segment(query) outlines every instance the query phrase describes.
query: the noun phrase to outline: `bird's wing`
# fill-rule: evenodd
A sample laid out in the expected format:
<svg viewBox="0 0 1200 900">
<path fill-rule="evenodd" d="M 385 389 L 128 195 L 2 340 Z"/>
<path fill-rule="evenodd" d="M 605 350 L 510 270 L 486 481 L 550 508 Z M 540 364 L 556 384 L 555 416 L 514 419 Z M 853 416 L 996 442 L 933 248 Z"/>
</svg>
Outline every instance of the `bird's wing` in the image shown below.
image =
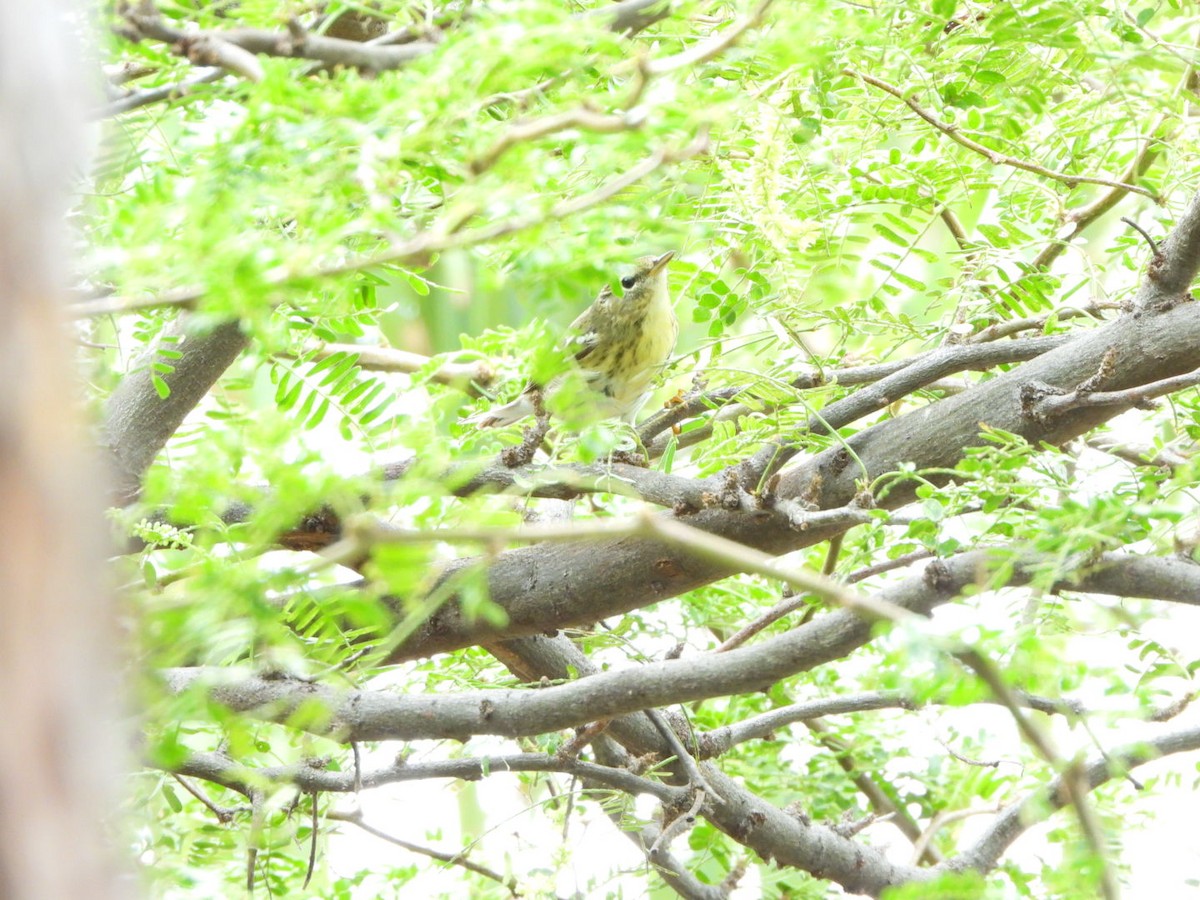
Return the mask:
<svg viewBox="0 0 1200 900">
<path fill-rule="evenodd" d="M 574 359 L 578 362 L 583 361 L 595 348 L 599 342 L 599 336 L 594 330 L 571 336 L 566 342 L 566 348 L 573 352 Z"/>
<path fill-rule="evenodd" d="M 571 336 L 566 340 L 565 345 L 568 349 L 572 350 L 576 361 L 582 361 L 593 351 L 600 341 L 600 334 L 595 322 L 595 309 L 604 307 L 611 301 L 613 294 L 610 286 L 605 286 L 591 306 L 582 312 L 572 324 L 570 328 Z"/>
</svg>

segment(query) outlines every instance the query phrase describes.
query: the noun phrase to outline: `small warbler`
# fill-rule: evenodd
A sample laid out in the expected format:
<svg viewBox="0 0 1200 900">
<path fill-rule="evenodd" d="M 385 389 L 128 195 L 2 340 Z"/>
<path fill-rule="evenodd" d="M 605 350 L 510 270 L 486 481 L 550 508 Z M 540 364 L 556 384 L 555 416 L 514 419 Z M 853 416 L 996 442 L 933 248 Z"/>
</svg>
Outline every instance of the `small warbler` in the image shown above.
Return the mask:
<svg viewBox="0 0 1200 900">
<path fill-rule="evenodd" d="M 607 285 L 592 304 L 571 325 L 572 336 L 564 345 L 572 351 L 589 388 L 597 393 L 596 410 L 605 417 L 620 417 L 631 422 L 647 398 L 654 378 L 673 350 L 678 332 L 678 324 L 668 289 L 666 267 L 675 254 L 670 250 L 661 256 L 641 256 L 620 280 L 624 296 L 617 297 Z M 561 375 L 544 385 L 530 383 L 516 400 L 498 408 L 481 412 L 464 419 L 463 423 L 481 428 L 502 427 L 516 422 L 534 413 L 533 392 L 544 388 L 552 393 L 562 380 Z"/>
</svg>

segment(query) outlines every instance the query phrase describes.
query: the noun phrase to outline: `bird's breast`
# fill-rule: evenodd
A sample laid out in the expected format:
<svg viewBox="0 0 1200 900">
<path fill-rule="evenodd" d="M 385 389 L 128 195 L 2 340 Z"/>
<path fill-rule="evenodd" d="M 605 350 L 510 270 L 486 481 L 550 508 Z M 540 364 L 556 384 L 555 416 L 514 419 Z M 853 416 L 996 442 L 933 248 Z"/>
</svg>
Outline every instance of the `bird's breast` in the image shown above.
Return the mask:
<svg viewBox="0 0 1200 900">
<path fill-rule="evenodd" d="M 608 332 L 583 362 L 584 368 L 592 371 L 594 388 L 613 399 L 619 408 L 632 406 L 648 391 L 655 377 L 674 349 L 678 328 L 678 324 L 666 292 L 641 308 L 628 310 L 625 315 L 612 318 Z"/>
</svg>

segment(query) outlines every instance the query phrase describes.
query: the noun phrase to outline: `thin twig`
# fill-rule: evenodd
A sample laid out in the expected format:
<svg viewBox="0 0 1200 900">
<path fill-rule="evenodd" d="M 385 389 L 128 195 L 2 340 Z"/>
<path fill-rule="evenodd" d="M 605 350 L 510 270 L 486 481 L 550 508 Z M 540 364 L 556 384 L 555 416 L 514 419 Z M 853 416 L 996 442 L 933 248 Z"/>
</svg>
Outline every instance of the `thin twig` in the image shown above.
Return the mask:
<svg viewBox="0 0 1200 900">
<path fill-rule="evenodd" d="M 749 14 L 740 18 L 708 41 L 700 43 L 680 53 L 660 59 L 648 61 L 645 66 L 648 74 L 659 75 L 682 68 L 694 66 L 712 59 L 730 47 L 747 31 L 760 25 L 773 0 L 761 0 L 757 7 Z"/>
<path fill-rule="evenodd" d="M 974 671 L 1008 710 L 1023 737 L 1031 744 L 1042 758 L 1057 770 L 1070 805 L 1074 808 L 1085 839 L 1101 869 L 1100 880 L 1104 900 L 1119 900 L 1119 887 L 1108 852 L 1108 844 L 1103 827 L 1088 797 L 1088 788 L 1081 759 L 1066 763 L 1059 754 L 1049 735 L 1026 715 L 1016 694 L 1007 684 L 994 664 L 974 648 L 966 648 L 953 654 L 965 665 Z"/>
<path fill-rule="evenodd" d="M 141 62 L 136 62 L 132 60 L 126 60 L 118 63 L 107 64 L 102 67 L 103 74 L 109 85 L 114 87 L 123 85 L 136 80 L 161 71 L 158 67 Z"/>
<path fill-rule="evenodd" d="M 1033 271 L 1045 270 L 1069 246 L 1070 242 L 1127 196 L 1129 191 L 1115 186 L 1090 204 L 1068 213 L 1066 219 L 1072 225 L 1070 233 L 1049 243 L 1038 255 L 1032 263 Z M 1169 144 L 1175 134 L 1174 130 L 1160 135 L 1169 120 L 1173 122 L 1173 118 L 1163 114 L 1150 129 L 1143 145 L 1121 177 L 1121 183 L 1129 183 L 1145 174 L 1158 156 L 1161 148 Z M 1180 90 L 1187 82 L 1186 76 L 1181 83 Z"/>
<path fill-rule="evenodd" d="M 935 814 L 931 821 L 914 842 L 912 858 L 914 864 L 918 864 L 928 848 L 937 832 L 947 825 L 967 818 L 981 815 L 994 814 L 999 811 L 999 807 L 995 808 L 974 810 L 970 809 L 948 811 L 942 810 Z"/>
<path fill-rule="evenodd" d="M 604 719 L 595 722 L 589 723 L 579 730 L 577 734 L 557 749 L 557 754 L 568 758 L 577 759 L 580 753 L 590 744 L 606 731 L 612 720 Z"/>
<path fill-rule="evenodd" d="M 957 125 L 941 119 L 927 110 L 914 99 L 892 84 L 870 75 L 851 68 L 844 68 L 841 73 L 871 85 L 900 100 L 925 121 L 954 141 L 970 150 L 983 156 L 995 165 L 1003 165 L 1025 171 L 1074 187 L 1080 184 L 1096 184 L 1148 196 L 1158 204 L 1162 200 L 1148 189 L 1098 176 L 1070 175 L 993 150 L 965 136 Z"/>
<path fill-rule="evenodd" d="M 249 893 L 253 894 L 255 883 L 255 876 L 258 858 L 258 844 L 261 839 L 265 818 L 264 794 L 258 790 L 251 790 L 249 794 L 251 805 L 251 823 L 248 835 L 248 847 L 246 869 L 246 888 Z"/>
<path fill-rule="evenodd" d="M 668 849 L 673 840 L 693 827 L 706 799 L 705 789 L 697 789 L 691 805 L 687 812 L 677 817 L 668 825 L 664 827 L 648 852 L 652 860 L 661 855 L 664 850 Z"/>
<path fill-rule="evenodd" d="M 171 307 L 182 308 L 190 308 L 204 295 L 203 290 L 193 287 L 175 289 L 143 297 L 125 297 L 114 295 L 70 304 L 66 306 L 67 316 L 77 319 L 128 313 L 151 309 Z"/>
<path fill-rule="evenodd" d="M 606 202 L 662 167 L 685 161 L 705 152 L 709 145 L 708 130 L 702 130 L 689 144 L 677 150 L 660 148 L 643 160 L 589 192 L 557 203 L 542 212 L 512 218 L 470 230 L 461 230 L 461 218 L 437 224 L 409 239 L 377 253 L 363 255 L 312 270 L 295 272 L 282 267 L 267 274 L 266 281 L 270 287 L 283 286 L 294 280 L 308 280 L 334 277 L 388 265 L 417 265 L 427 263 L 432 255 L 446 250 L 465 248 L 492 241 L 591 209 Z M 165 306 L 189 308 L 204 296 L 204 288 L 189 286 L 149 297 L 127 298 L 116 296 L 68 305 L 67 314 L 73 318 L 126 313 Z M 283 297 L 270 301 L 274 304 L 285 302 Z"/>
<path fill-rule="evenodd" d="M 1158 245 L 1145 229 L 1133 220 L 1127 217 L 1121 217 L 1120 221 L 1135 229 L 1146 241 L 1150 247 L 1154 259 L 1160 259 L 1162 255 Z"/>
<path fill-rule="evenodd" d="M 176 83 L 155 88 L 132 91 L 124 96 L 111 101 L 104 106 L 92 111 L 91 118 L 96 120 L 108 118 L 158 102 L 183 98 L 193 93 L 196 87 L 218 81 L 226 76 L 226 71 L 218 66 L 199 70 L 190 76 Z"/>
<path fill-rule="evenodd" d="M 880 815 L 874 812 L 870 812 L 856 820 L 851 820 L 847 818 L 850 812 L 848 809 L 844 815 L 845 821 L 831 827 L 834 832 L 845 838 L 850 838 L 860 833 L 871 825 L 890 821 L 896 818 L 891 813 Z"/>
<path fill-rule="evenodd" d="M 771 555 L 750 547 L 677 521 L 642 513 L 637 517 L 647 533 L 700 555 L 715 559 L 738 570 L 783 580 L 797 590 L 810 592 L 868 618 L 903 623 L 924 622 L 924 617 L 874 596 L 862 595 L 827 577 L 797 567 L 784 565 Z"/>
<path fill-rule="evenodd" d="M 649 708 L 644 711 L 646 715 L 669 746 L 684 769 L 693 788 L 706 792 L 719 802 L 723 802 L 721 798 L 709 784 L 692 756 L 662 713 L 656 709 Z"/>
<path fill-rule="evenodd" d="M 413 843 L 391 835 L 365 822 L 360 811 L 345 812 L 334 810 L 327 814 L 327 819 L 350 823 L 367 833 L 410 852 L 428 857 L 449 865 L 458 866 L 502 885 L 515 897 L 520 896 L 519 882 L 514 878 L 507 878 L 494 870 L 469 860 L 463 853 L 449 853 Z"/>
<path fill-rule="evenodd" d="M 559 73 L 529 87 L 514 91 L 496 93 L 485 98 L 478 103 L 478 108 L 482 111 L 502 104 L 509 103 L 515 105 L 519 110 L 527 107 L 533 97 L 546 91 L 560 81 L 568 74 L 572 74 L 570 70 L 564 73 Z"/>
<path fill-rule="evenodd" d="M 471 161 L 468 168 L 477 175 L 493 167 L 503 154 L 518 144 L 529 142 L 570 129 L 578 129 L 595 133 L 607 134 L 635 130 L 645 123 L 645 117 L 627 111 L 621 114 L 606 114 L 584 107 L 529 121 L 514 123 L 489 149 Z"/>
<path fill-rule="evenodd" d="M 317 841 L 319 832 L 318 799 L 319 795 L 315 791 L 312 795 L 311 818 L 310 825 L 311 829 L 310 840 L 310 849 L 307 867 L 301 890 L 307 889 L 315 869 L 317 850 Z"/>
<path fill-rule="evenodd" d="M 189 780 L 176 773 L 171 773 L 173 778 L 186 790 L 213 813 L 221 823 L 226 824 L 231 821 L 236 814 L 244 809 L 239 807 L 222 807 L 217 805 L 201 790 L 192 784 Z"/>
<path fill-rule="evenodd" d="M 410 374 L 420 371 L 430 365 L 433 359 L 424 355 L 390 347 L 313 341 L 305 345 L 304 352 L 309 358 L 320 360 L 339 353 L 351 354 L 357 357 L 357 365 L 364 370 Z M 470 362 L 445 361 L 440 364 L 431 377 L 434 382 L 450 385 L 475 384 L 486 386 L 495 379 L 495 368 L 486 360 L 481 359 Z"/>
<path fill-rule="evenodd" d="M 917 822 L 907 810 L 898 804 L 886 790 L 867 772 L 862 771 L 846 743 L 831 731 L 830 727 L 819 721 L 806 720 L 802 722 L 820 743 L 832 751 L 838 764 L 868 801 L 876 815 L 889 818 L 898 829 L 911 841 L 915 843 L 921 830 Z M 935 864 L 942 862 L 942 854 L 934 848 L 925 848 L 923 862 Z"/>
<path fill-rule="evenodd" d="M 1064 307 L 1048 315 L 1000 322 L 986 327 L 968 337 L 967 343 L 985 343 L 1014 335 L 1023 331 L 1044 329 L 1052 318 L 1061 321 L 1078 317 L 1098 318 L 1101 312 L 1121 309 L 1121 303 L 1098 302 L 1082 307 Z"/>
<path fill-rule="evenodd" d="M 677 859 L 671 854 L 668 847 L 660 842 L 662 829 L 653 824 L 632 827 L 616 806 L 606 803 L 603 807 L 605 813 L 614 826 L 637 846 L 667 885 L 684 900 L 726 900 L 730 890 L 724 882 L 719 886 L 702 883 Z M 632 764 L 632 760 L 610 740 L 604 752 L 614 757 L 614 764 Z M 650 855 L 650 850 L 657 846 L 657 853 L 653 859 Z"/>
<path fill-rule="evenodd" d="M 795 594 L 783 599 L 766 612 L 728 638 L 712 652 L 724 652 L 737 648 L 775 622 L 799 608 L 806 606 L 810 599 L 804 594 Z"/>
<path fill-rule="evenodd" d="M 968 261 L 978 253 L 979 247 L 973 246 L 965 227 L 950 207 L 945 202 L 939 202 L 930 190 L 923 186 L 918 186 L 918 192 L 935 203 L 934 213 L 940 218 L 955 241 L 960 250 L 968 255 L 964 259 Z M 886 185 L 885 181 L 877 175 L 871 172 L 864 172 L 861 177 L 872 183 L 880 185 Z"/>
<path fill-rule="evenodd" d="M 686 146 L 676 151 L 660 148 L 639 163 L 588 193 L 559 202 L 543 212 L 506 220 L 472 230 L 455 231 L 456 223 L 450 223 L 450 229 L 436 227 L 408 241 L 376 254 L 363 256 L 322 270 L 321 274 L 327 277 L 390 264 L 412 263 L 427 259 L 432 253 L 468 247 L 492 241 L 536 226 L 568 217 L 600 205 L 664 166 L 689 159 L 708 149 L 708 133 L 705 129 Z"/>
<path fill-rule="evenodd" d="M 847 576 L 845 580 L 847 584 L 853 584 L 882 573 L 905 567 L 914 563 L 933 557 L 936 554 L 932 550 L 922 549 L 901 556 L 865 567 Z"/>
<path fill-rule="evenodd" d="M 1136 466 L 1147 466 L 1172 470 L 1187 464 L 1195 451 L 1194 447 L 1185 452 L 1171 447 L 1158 448 L 1147 445 L 1137 446 L 1119 442 L 1111 436 L 1103 434 L 1085 439 L 1086 446 Z"/>
<path fill-rule="evenodd" d="M 1200 695 L 1196 691 L 1192 691 L 1150 712 L 1147 720 L 1158 723 L 1168 721 L 1180 714 Z"/>
<path fill-rule="evenodd" d="M 982 768 L 998 768 L 1003 760 L 979 760 L 968 757 L 959 753 L 944 740 L 938 738 L 938 742 L 947 752 L 954 759 L 968 766 Z"/>
<path fill-rule="evenodd" d="M 724 754 L 735 745 L 768 736 L 796 722 L 810 723 L 815 720 L 829 716 L 889 709 L 914 710 L 922 706 L 947 703 L 947 698 L 918 698 L 897 692 L 868 692 L 868 693 L 804 701 L 780 707 L 698 735 L 701 759 L 707 759 Z M 1014 691 L 1017 703 L 1048 715 L 1058 714 L 1081 718 L 1087 715 L 1087 711 L 1078 701 L 1049 698 Z M 980 702 L 1000 703 L 998 698 Z"/>
<path fill-rule="evenodd" d="M 638 776 L 629 771 L 555 755 L 532 753 L 414 763 L 399 758 L 387 767 L 367 772 L 336 772 L 307 765 L 256 767 L 242 765 L 221 754 L 197 752 L 171 768 L 177 773 L 210 781 L 242 794 L 252 800 L 258 784 L 292 785 L 304 792 L 353 793 L 394 783 L 428 779 L 454 779 L 477 780 L 490 774 L 526 772 L 558 772 L 585 778 L 631 794 L 647 794 L 664 802 L 677 803 L 688 793 L 687 789 Z"/>
</svg>

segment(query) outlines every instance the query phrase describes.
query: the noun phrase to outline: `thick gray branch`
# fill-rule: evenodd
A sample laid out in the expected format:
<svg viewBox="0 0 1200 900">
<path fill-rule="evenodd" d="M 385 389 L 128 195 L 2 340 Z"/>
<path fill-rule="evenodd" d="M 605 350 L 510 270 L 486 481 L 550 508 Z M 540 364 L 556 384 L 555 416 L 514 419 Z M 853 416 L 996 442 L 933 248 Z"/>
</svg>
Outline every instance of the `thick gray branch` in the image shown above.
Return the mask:
<svg viewBox="0 0 1200 900">
<path fill-rule="evenodd" d="M 1159 314 L 1137 313 L 1085 334 L 1013 370 L 961 394 L 863 430 L 847 441 L 858 461 L 841 447 L 832 448 L 783 473 L 775 493 L 781 498 L 796 498 L 819 509 L 839 509 L 852 501 L 860 486 L 911 462 L 919 469 L 954 468 L 967 448 L 983 444 L 980 431 L 987 426 L 1015 433 L 1032 442 L 1064 443 L 1128 409 L 1121 405 L 1080 409 L 1044 421 L 1028 413 L 1021 389 L 1036 380 L 1068 391 L 1108 366 L 1107 389 L 1123 389 L 1195 369 L 1195 348 L 1200 345 L 1200 306 L 1186 302 Z M 652 539 L 630 538 L 516 549 L 499 555 L 488 569 L 489 594 L 510 616 L 504 629 L 466 620 L 455 603 L 444 607 L 395 653 L 394 660 L 419 657 L 472 645 L 490 634 L 511 637 L 563 626 L 584 624 L 670 598 L 732 574 L 730 569 Z M 770 509 L 708 509 L 684 518 L 687 523 L 769 553 L 781 554 L 818 543 L 845 530 L 845 526 L 793 530 L 788 518 Z M 887 508 L 899 507 L 912 499 L 915 484 L 895 486 L 879 504 Z"/>
<path fill-rule="evenodd" d="M 823 434 L 854 422 L 950 375 L 971 370 L 984 371 L 1002 364 L 1031 360 L 1069 342 L 1073 338 L 1065 333 L 1010 341 L 998 341 L 974 345 L 948 345 L 906 359 L 822 372 L 811 372 L 794 379 L 790 385 L 799 391 L 833 383 L 844 386 L 873 384 L 830 404 L 806 424 L 804 431 Z M 638 429 L 643 440 L 662 431 L 664 422 L 668 426 L 687 417 L 669 409 L 654 416 Z M 773 444 L 750 459 L 742 468 L 760 472 L 769 462 L 783 465 Z M 682 447 L 711 435 L 711 423 L 681 436 L 679 442 Z M 739 391 L 726 389 L 713 392 L 715 406 L 734 398 Z M 660 436 L 648 448 L 652 456 L 660 455 L 669 439 Z M 689 416 L 703 411 L 705 396 L 693 398 Z M 717 419 L 732 418 L 738 414 L 740 404 L 721 410 Z"/>
<path fill-rule="evenodd" d="M 126 12 L 127 28 L 120 30 L 133 41 L 145 37 L 169 43 L 177 53 L 201 65 L 222 64 L 212 58 L 212 46 L 217 45 L 232 46 L 248 53 L 272 56 L 310 59 L 333 65 L 340 65 L 375 71 L 395 69 L 431 52 L 437 45 L 430 42 L 416 41 L 401 45 L 372 44 L 308 33 L 294 21 L 288 31 L 279 32 L 250 28 L 241 28 L 224 31 L 204 31 L 179 29 L 154 9 Z"/>
<path fill-rule="evenodd" d="M 363 773 L 357 783 L 353 770 L 334 771 L 317 764 L 303 764 L 287 766 L 253 767 L 243 765 L 222 754 L 197 752 L 189 755 L 182 763 L 168 767 L 176 774 L 199 778 L 221 785 L 246 796 L 268 784 L 291 784 L 306 792 L 347 793 L 407 781 L 448 778 L 475 781 L 491 774 L 525 772 L 562 772 L 580 777 L 633 794 L 649 794 L 665 802 L 678 802 L 688 794 L 685 788 L 675 787 L 635 775 L 628 771 L 569 758 L 530 753 L 482 758 L 455 759 L 411 764 L 401 759 L 389 766 Z"/>
<path fill-rule="evenodd" d="M 223 323 L 206 332 L 197 332 L 192 317 L 185 316 L 177 320 L 143 356 L 110 397 L 106 405 L 103 444 L 114 478 L 117 503 L 127 503 L 138 495 L 144 473 L 189 412 L 201 401 L 222 374 L 244 349 L 248 341 L 236 321 Z M 157 361 L 173 366 L 173 370 L 160 376 L 171 389 L 168 397 L 162 398 L 155 389 L 150 366 Z M 180 350 L 182 355 L 178 359 L 157 356 L 161 348 Z"/>
<path fill-rule="evenodd" d="M 497 462 L 469 477 L 464 477 L 465 467 L 452 467 L 442 476 L 454 495 L 463 497 L 487 493 L 513 492 L 519 495 L 553 499 L 574 499 L 584 494 L 600 492 L 640 498 L 654 504 L 669 507 L 682 504 L 698 508 L 705 503 L 704 495 L 712 486 L 698 480 L 622 463 L 590 464 L 531 465 L 515 468 Z M 385 482 L 402 479 L 414 464 L 415 458 L 383 466 L 379 472 Z"/>
<path fill-rule="evenodd" d="M 774 859 L 838 882 L 874 892 L 887 885 L 926 877 L 919 869 L 892 866 L 879 851 L 809 822 L 804 816 L 782 813 L 773 805 L 722 774 L 713 766 L 703 765 L 705 780 L 714 787 L 723 802 L 708 801 L 701 812 L 712 824 L 765 859 Z M 553 638 L 536 637 L 507 642 L 499 655 L 504 659 L 509 652 L 521 658 L 517 671 L 529 669 L 552 678 L 570 678 L 572 672 L 591 677 L 601 671 L 574 643 L 560 635 Z M 609 767 L 629 767 L 630 757 L 613 742 L 617 741 L 635 755 L 652 753 L 664 758 L 672 751 L 643 713 L 636 713 L 609 720 L 605 733 L 595 743 L 597 758 Z M 688 741 L 686 729 L 680 733 Z"/>
<path fill-rule="evenodd" d="M 735 840 L 752 848 L 766 860 L 807 871 L 816 878 L 837 881 L 848 893 L 878 896 L 887 888 L 899 884 L 932 879 L 934 871 L 892 863 L 878 850 L 841 836 L 830 828 L 810 823 L 800 816 L 791 815 L 748 792 L 710 763 L 703 766 L 706 777 L 723 800 L 707 802 L 704 814 Z"/>
<path fill-rule="evenodd" d="M 781 679 L 843 657 L 871 639 L 873 625 L 852 612 L 843 610 L 825 615 L 790 632 L 726 653 L 706 653 L 688 658 L 599 673 L 569 683 L 535 690 L 509 689 L 473 691 L 450 694 L 396 694 L 371 691 L 349 691 L 289 679 L 254 676 L 212 685 L 211 694 L 218 703 L 282 723 L 307 701 L 319 701 L 331 714 L 323 729 L 343 740 L 408 740 L 428 738 L 464 739 L 477 734 L 520 736 L 540 734 L 670 704 L 762 690 Z M 1200 603 L 1200 566 L 1179 560 L 1134 558 L 1107 554 L 1093 574 L 1083 574 L 1073 585 L 1077 590 L 1104 592 L 1114 589 L 1124 596 L 1162 597 Z M 911 577 L 877 594 L 879 600 L 925 615 L 986 575 L 987 551 L 976 551 L 931 564 L 922 575 Z M 172 690 L 183 690 L 205 675 L 205 669 L 175 669 L 167 673 Z M 1037 568 L 1034 564 L 1018 570 L 1011 583 L 1026 581 Z M 643 732 L 638 739 L 658 743 Z"/>
<path fill-rule="evenodd" d="M 339 691 L 300 681 L 254 678 L 214 688 L 217 700 L 283 722 L 303 702 L 317 698 L 330 706 L 333 727 L 344 737 L 376 738 L 448 736 L 464 738 L 473 730 L 504 733 L 530 733 L 617 716 L 609 723 L 608 733 L 636 752 L 669 753 L 660 734 L 638 709 L 769 684 L 772 679 L 844 655 L 869 640 L 872 628 L 850 612 L 837 611 L 784 635 L 745 649 L 602 673 L 565 637 L 530 637 L 498 647 L 499 656 L 516 656 L 519 668 L 556 678 L 569 676 L 571 668 L 584 677 L 578 682 L 534 690 L 475 691 L 455 696 L 403 696 Z M 714 825 L 764 858 L 837 882 L 848 890 L 877 896 L 888 886 L 931 878 L 934 871 L 892 864 L 882 853 L 773 806 L 708 764 L 702 766 L 705 777 L 721 799 L 708 799 L 702 812 Z M 1200 597 L 1200 566 L 1174 559 L 1143 559 L 1111 555 L 1100 561 L 1108 565 L 1078 580 L 1080 589 L 1139 594 L 1137 590 L 1197 602 Z M 977 579 L 984 553 L 971 553 L 931 567 L 935 574 L 912 578 L 885 593 L 886 600 L 926 612 Z M 484 768 L 478 760 L 452 760 L 368 774 L 363 783 L 407 777 L 480 777 Z M 578 769 L 582 777 L 596 776 L 619 790 L 651 792 L 685 790 L 661 784 L 652 788 L 601 754 L 604 765 Z M 315 790 L 345 789 L 348 776 L 305 767 L 272 774 Z M 186 773 L 226 783 L 232 776 L 227 758 L 194 757 Z M 174 689 L 183 689 L 203 674 L 195 670 L 176 670 L 167 676 Z M 502 767 L 517 770 L 528 756 L 530 769 L 546 768 L 546 758 L 527 753 Z M 1034 708 L 1059 709 L 1034 698 L 1025 698 Z M 982 852 L 960 866 L 983 865 Z"/>
<path fill-rule="evenodd" d="M 1183 299 L 1200 269 L 1200 194 L 1197 194 L 1169 236 L 1160 246 L 1159 255 L 1153 258 L 1135 299 L 1136 307 L 1154 310 L 1168 307 Z"/>
</svg>

